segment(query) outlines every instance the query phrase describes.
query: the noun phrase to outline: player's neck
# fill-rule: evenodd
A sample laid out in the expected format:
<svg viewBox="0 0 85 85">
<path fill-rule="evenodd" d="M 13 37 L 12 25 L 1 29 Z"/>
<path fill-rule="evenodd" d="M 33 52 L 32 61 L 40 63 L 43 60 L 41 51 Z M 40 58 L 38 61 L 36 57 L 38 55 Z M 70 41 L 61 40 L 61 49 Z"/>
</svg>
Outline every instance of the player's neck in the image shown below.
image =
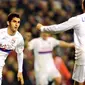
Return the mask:
<svg viewBox="0 0 85 85">
<path fill-rule="evenodd" d="M 46 41 L 48 39 L 46 38 L 41 38 Z"/>
<path fill-rule="evenodd" d="M 16 35 L 14 34 L 17 32 L 13 32 L 10 28 L 11 27 L 8 27 L 7 32 L 10 36 Z"/>
</svg>

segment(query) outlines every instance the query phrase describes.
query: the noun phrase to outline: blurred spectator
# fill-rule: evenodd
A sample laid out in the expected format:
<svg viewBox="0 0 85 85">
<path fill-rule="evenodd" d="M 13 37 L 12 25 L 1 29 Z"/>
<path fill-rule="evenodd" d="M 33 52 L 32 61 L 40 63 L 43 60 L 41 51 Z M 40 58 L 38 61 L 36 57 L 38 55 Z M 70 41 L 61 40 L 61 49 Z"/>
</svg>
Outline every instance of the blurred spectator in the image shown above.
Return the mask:
<svg viewBox="0 0 85 85">
<path fill-rule="evenodd" d="M 8 71 L 6 75 L 6 78 L 2 81 L 2 85 L 18 85 L 16 81 L 14 81 L 14 73 L 12 71 Z"/>
<path fill-rule="evenodd" d="M 0 28 L 3 28 L 7 26 L 6 23 L 7 15 L 5 14 L 3 9 L 0 9 Z"/>
</svg>

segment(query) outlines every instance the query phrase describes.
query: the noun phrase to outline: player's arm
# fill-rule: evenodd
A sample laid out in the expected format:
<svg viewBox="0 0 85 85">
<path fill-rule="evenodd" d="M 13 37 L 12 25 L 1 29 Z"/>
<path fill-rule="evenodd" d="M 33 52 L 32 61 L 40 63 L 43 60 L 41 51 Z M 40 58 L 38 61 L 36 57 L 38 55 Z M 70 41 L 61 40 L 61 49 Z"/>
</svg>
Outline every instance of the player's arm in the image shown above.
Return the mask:
<svg viewBox="0 0 85 85">
<path fill-rule="evenodd" d="M 74 43 L 69 43 L 64 41 L 60 41 L 59 46 L 62 47 L 66 47 L 66 48 L 70 47 L 74 47 Z"/>
<path fill-rule="evenodd" d="M 24 41 L 22 39 L 19 44 L 18 42 L 18 44 L 15 50 L 17 54 L 18 67 L 18 71 L 17 78 L 18 76 L 18 81 L 20 81 L 21 85 L 24 85 L 24 81 L 22 72 L 23 70 L 23 53 L 24 45 Z"/>
<path fill-rule="evenodd" d="M 58 24 L 47 26 L 43 26 L 43 25 L 39 23 L 39 25 L 38 23 L 36 28 L 39 30 L 49 32 L 54 32 L 59 33 L 57 32 L 65 31 L 70 29 L 75 28 L 76 25 L 77 27 L 79 20 L 76 18 L 78 17 L 73 17 L 71 18 L 67 21 L 60 24 Z"/>
<path fill-rule="evenodd" d="M 51 38 L 51 43 L 52 41 L 54 48 L 55 46 L 66 47 L 66 48 L 69 47 L 74 47 L 74 43 L 70 43 L 60 40 L 54 39 L 56 38 Z"/>
</svg>

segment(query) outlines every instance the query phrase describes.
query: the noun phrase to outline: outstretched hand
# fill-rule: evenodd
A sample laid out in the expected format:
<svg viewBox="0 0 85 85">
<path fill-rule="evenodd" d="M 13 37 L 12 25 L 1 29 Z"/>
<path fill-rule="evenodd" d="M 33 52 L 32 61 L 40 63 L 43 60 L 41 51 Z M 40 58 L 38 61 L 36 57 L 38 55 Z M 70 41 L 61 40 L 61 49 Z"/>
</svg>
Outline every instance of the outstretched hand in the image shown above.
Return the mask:
<svg viewBox="0 0 85 85">
<path fill-rule="evenodd" d="M 38 23 L 36 27 L 37 30 L 41 30 L 40 29 L 43 25 L 39 23 Z"/>
<path fill-rule="evenodd" d="M 22 85 L 24 85 L 24 81 L 23 77 L 22 72 L 18 72 L 17 76 L 18 80 L 21 84 Z"/>
</svg>

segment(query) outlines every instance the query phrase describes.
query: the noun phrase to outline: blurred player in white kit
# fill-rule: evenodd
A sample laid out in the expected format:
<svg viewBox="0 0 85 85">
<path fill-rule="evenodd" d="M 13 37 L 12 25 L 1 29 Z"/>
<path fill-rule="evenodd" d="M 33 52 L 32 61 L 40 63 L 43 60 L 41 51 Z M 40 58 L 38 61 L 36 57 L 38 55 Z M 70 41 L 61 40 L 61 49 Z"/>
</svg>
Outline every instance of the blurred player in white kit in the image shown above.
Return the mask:
<svg viewBox="0 0 85 85">
<path fill-rule="evenodd" d="M 28 50 L 33 50 L 34 52 L 34 65 L 35 75 L 36 81 L 36 85 L 48 85 L 48 81 L 50 81 L 54 80 L 55 84 L 53 85 L 61 85 L 61 76 L 59 72 L 56 68 L 54 64 L 54 63 L 52 55 L 53 48 L 58 45 L 62 47 L 72 47 L 75 45 L 72 43 L 67 43 L 63 41 L 57 40 L 55 38 L 51 37 L 49 37 L 49 34 L 44 32 L 43 31 L 40 35 L 40 37 L 38 38 L 33 39 L 29 42 L 28 43 Z"/>
<path fill-rule="evenodd" d="M 38 24 L 37 27 L 38 30 L 52 32 L 57 32 L 55 33 L 59 32 L 64 31 L 71 29 L 74 29 L 74 36 L 75 50 L 75 62 L 73 74 L 72 78 L 74 81 L 74 85 L 84 85 L 85 79 L 85 0 L 82 0 L 82 9 L 84 13 L 71 18 L 67 21 L 63 23 L 55 25 L 46 26 L 42 26 L 42 24 Z"/>
<path fill-rule="evenodd" d="M 6 28 L 4 28 L 0 29 L 0 85 L 1 85 L 2 79 L 2 74 L 3 66 L 5 65 L 5 61 L 9 53 L 13 50 L 15 50 L 17 54 L 18 66 L 18 71 L 17 78 L 18 76 L 18 81 L 20 81 L 22 85 L 24 84 L 24 82 L 22 73 L 23 69 L 22 71 L 23 61 L 23 55 L 24 43 L 22 35 L 17 31 L 20 25 L 20 18 L 18 14 L 16 13 L 12 13 L 8 15 L 7 23 L 8 27 Z"/>
</svg>

